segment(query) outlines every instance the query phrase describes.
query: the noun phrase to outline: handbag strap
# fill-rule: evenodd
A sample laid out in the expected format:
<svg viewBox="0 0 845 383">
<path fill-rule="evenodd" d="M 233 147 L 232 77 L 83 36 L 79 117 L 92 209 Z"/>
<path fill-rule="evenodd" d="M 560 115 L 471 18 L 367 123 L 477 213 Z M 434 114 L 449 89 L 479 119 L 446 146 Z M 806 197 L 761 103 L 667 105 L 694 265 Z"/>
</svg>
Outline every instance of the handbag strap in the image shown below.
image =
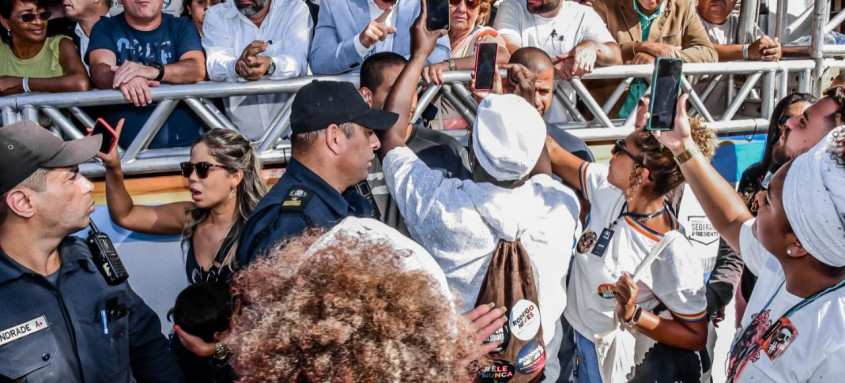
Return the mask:
<svg viewBox="0 0 845 383">
<path fill-rule="evenodd" d="M 635 281 L 638 280 L 641 273 L 650 266 L 657 257 L 670 243 L 679 238 L 684 236 L 677 230 L 671 230 L 665 234 L 661 240 L 655 245 L 647 256 L 637 267 L 631 278 Z"/>
</svg>

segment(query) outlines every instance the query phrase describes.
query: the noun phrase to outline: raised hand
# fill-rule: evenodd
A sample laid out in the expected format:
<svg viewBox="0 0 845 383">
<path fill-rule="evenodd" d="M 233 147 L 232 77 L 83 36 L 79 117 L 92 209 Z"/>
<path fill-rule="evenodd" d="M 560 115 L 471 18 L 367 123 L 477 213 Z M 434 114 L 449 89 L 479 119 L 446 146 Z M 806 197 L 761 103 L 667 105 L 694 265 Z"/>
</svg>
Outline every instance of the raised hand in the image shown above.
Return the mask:
<svg viewBox="0 0 845 383">
<path fill-rule="evenodd" d="M 391 4 L 379 17 L 374 20 L 370 21 L 363 31 L 359 35 L 359 41 L 364 47 L 369 49 L 374 44 L 385 39 L 388 35 L 396 32 L 396 27 L 388 27 L 384 24 L 393 8 Z"/>
</svg>

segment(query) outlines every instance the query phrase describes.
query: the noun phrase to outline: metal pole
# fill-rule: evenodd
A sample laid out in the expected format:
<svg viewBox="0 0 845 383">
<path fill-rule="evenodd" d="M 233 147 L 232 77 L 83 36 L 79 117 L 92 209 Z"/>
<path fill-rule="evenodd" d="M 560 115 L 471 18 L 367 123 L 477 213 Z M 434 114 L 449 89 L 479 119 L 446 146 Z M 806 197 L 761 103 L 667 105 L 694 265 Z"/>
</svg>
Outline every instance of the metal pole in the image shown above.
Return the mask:
<svg viewBox="0 0 845 383">
<path fill-rule="evenodd" d="M 16 111 L 11 107 L 2 107 L 2 126 L 9 125 L 18 121 L 18 116 Z"/>
<path fill-rule="evenodd" d="M 789 38 L 794 31 L 804 24 L 804 23 L 811 13 L 814 7 L 809 7 L 803 12 L 785 28 L 786 37 Z"/>
<path fill-rule="evenodd" d="M 95 125 L 95 121 L 85 112 L 81 108 L 77 107 L 70 107 L 69 109 L 72 115 L 87 128 L 91 128 Z"/>
<path fill-rule="evenodd" d="M 788 7 L 787 0 L 777 0 L 777 4 L 774 37 L 778 38 L 783 45 L 784 39 L 788 36 L 784 35 L 788 14 L 787 9 Z"/>
<path fill-rule="evenodd" d="M 763 82 L 761 100 L 761 117 L 770 120 L 775 103 L 774 97 L 775 97 L 775 70 L 770 70 L 765 73 Z"/>
<path fill-rule="evenodd" d="M 21 109 L 20 107 L 22 120 L 27 120 L 37 122 L 39 121 L 38 110 L 32 105 L 24 105 Z"/>
<path fill-rule="evenodd" d="M 811 83 L 810 85 L 812 74 L 812 69 L 808 68 L 801 71 L 799 79 L 799 88 L 800 92 L 806 93 L 810 93 Z"/>
<path fill-rule="evenodd" d="M 622 127 L 629 128 L 636 128 L 635 123 L 636 115 L 637 115 L 636 111 L 633 112 L 629 114 L 629 115 L 624 122 L 622 126 Z M 651 86 L 648 86 L 645 92 L 645 94 L 650 94 L 651 90 Z"/>
<path fill-rule="evenodd" d="M 195 97 L 187 97 L 182 100 L 195 112 L 206 125 L 213 129 L 222 129 L 226 127 L 219 122 L 219 121 L 213 113 L 205 108 L 203 104 Z"/>
<path fill-rule="evenodd" d="M 122 159 L 123 162 L 130 162 L 134 161 L 140 152 L 148 146 L 177 105 L 179 100 L 161 100 L 150 115 L 147 120 L 129 146 L 126 150 Z"/>
<path fill-rule="evenodd" d="M 754 41 L 753 31 L 754 32 L 757 23 L 757 19 L 759 7 L 759 0 L 743 0 L 741 3 L 741 9 L 738 26 L 736 40 L 735 40 L 737 44 L 747 44 Z"/>
<path fill-rule="evenodd" d="M 231 130 L 238 131 L 237 127 L 216 107 L 213 102 L 206 98 L 201 98 L 200 100 L 207 110 L 211 111 L 215 116 L 220 123 L 225 126 L 226 129 Z"/>
<path fill-rule="evenodd" d="M 840 26 L 845 20 L 845 10 L 840 10 L 836 16 L 828 22 L 826 24 L 824 30 L 824 34 L 826 35 L 831 32 L 836 28 Z"/>
<path fill-rule="evenodd" d="M 292 109 L 292 105 L 296 96 L 294 93 L 286 102 L 275 122 L 268 131 L 263 138 L 257 152 L 260 153 L 271 150 L 275 147 L 276 143 L 279 138 L 290 134 L 290 117 Z"/>
<path fill-rule="evenodd" d="M 569 80 L 570 84 L 588 108 L 593 114 L 596 119 L 606 128 L 612 128 L 614 125 L 606 114 L 591 95 L 579 78 L 573 78 Z"/>
<path fill-rule="evenodd" d="M 420 96 L 416 110 L 410 121 L 414 122 L 418 120 L 423 112 L 433 100 L 438 92 L 441 90 L 442 85 L 432 85 Z"/>
<path fill-rule="evenodd" d="M 762 75 L 762 71 L 749 76 L 739 91 L 736 97 L 722 116 L 721 121 L 727 121 L 732 119 L 738 110 L 742 103 L 747 97 L 753 87 Z"/>
<path fill-rule="evenodd" d="M 84 136 L 71 122 L 67 120 L 63 114 L 57 109 L 52 107 L 46 106 L 47 107 L 42 107 L 41 111 L 48 117 L 52 120 L 53 124 L 56 126 L 70 138 L 75 139 L 83 138 Z"/>
<path fill-rule="evenodd" d="M 692 86 L 686 78 L 687 77 L 682 77 L 682 81 L 681 84 L 684 91 L 688 93 L 690 97 L 689 99 L 692 104 L 701 116 L 705 118 L 706 121 L 710 122 L 714 121 L 711 115 L 703 103 L 694 90 Z"/>
<path fill-rule="evenodd" d="M 821 95 L 821 86 L 822 72 L 824 68 L 823 61 L 824 31 L 824 27 L 826 23 L 827 9 L 827 1 L 823 0 L 816 0 L 814 5 L 813 14 L 811 40 L 811 58 L 816 62 L 813 75 L 813 94 L 817 95 Z"/>
<path fill-rule="evenodd" d="M 723 78 L 723 75 L 719 74 L 711 77 L 707 85 L 700 96 L 701 100 L 705 102 L 708 100 L 713 91 Z"/>
<path fill-rule="evenodd" d="M 609 113 L 613 106 L 617 103 L 619 99 L 634 79 L 633 77 L 628 77 L 621 81 L 617 86 L 602 107 L 603 113 Z"/>
<path fill-rule="evenodd" d="M 477 113 L 478 104 L 475 100 L 471 93 L 466 89 L 462 83 L 456 82 L 452 82 L 451 86 L 453 90 L 466 106 L 470 108 L 473 113 Z"/>
<path fill-rule="evenodd" d="M 445 84 L 440 94 L 445 97 L 460 114 L 465 121 L 470 125 L 474 124 L 475 117 L 469 110 L 455 95 L 452 90 L 451 86 Z"/>
</svg>

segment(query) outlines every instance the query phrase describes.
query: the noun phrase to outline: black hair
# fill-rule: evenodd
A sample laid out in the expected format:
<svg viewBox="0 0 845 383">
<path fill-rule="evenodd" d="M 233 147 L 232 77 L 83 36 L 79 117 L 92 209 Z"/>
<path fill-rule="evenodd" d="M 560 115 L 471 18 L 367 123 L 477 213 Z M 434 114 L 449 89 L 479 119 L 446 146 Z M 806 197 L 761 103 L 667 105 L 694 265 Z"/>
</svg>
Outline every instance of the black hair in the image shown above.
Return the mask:
<svg viewBox="0 0 845 383">
<path fill-rule="evenodd" d="M 509 64 L 519 64 L 525 67 L 532 72 L 539 73 L 554 65 L 552 60 L 546 52 L 536 47 L 524 47 L 515 51 L 511 56 L 509 60 Z"/>
<path fill-rule="evenodd" d="M 12 17 L 12 10 L 16 1 L 20 2 L 25 3 L 35 4 L 37 8 L 48 9 L 49 7 L 49 0 L 2 0 L 0 3 L 0 14 L 4 19 L 8 19 Z M 0 31 L 0 39 L 11 46 L 11 38 L 8 33 L 8 29 L 4 31 Z"/>
<path fill-rule="evenodd" d="M 201 281 L 189 286 L 179 293 L 176 299 L 175 305 L 168 313 L 168 319 L 172 321 L 186 332 L 199 337 L 208 342 L 215 342 L 214 333 L 224 331 L 228 328 L 233 309 L 232 298 L 226 285 L 217 282 Z"/>
<path fill-rule="evenodd" d="M 760 163 L 762 169 L 775 171 L 777 169 L 769 169 L 773 164 L 772 154 L 775 144 L 780 140 L 781 134 L 779 123 L 780 118 L 788 107 L 793 104 L 806 101 L 812 103 L 818 99 L 811 94 L 805 93 L 792 93 L 780 100 L 773 109 L 769 126 L 765 148 L 763 153 L 763 157 Z"/>
<path fill-rule="evenodd" d="M 390 67 L 399 66 L 403 66 L 407 64 L 408 60 L 396 53 L 392 52 L 379 52 L 368 57 L 362 64 L 360 74 L 360 87 L 365 87 L 374 90 L 380 86 L 383 81 L 382 71 Z"/>
</svg>

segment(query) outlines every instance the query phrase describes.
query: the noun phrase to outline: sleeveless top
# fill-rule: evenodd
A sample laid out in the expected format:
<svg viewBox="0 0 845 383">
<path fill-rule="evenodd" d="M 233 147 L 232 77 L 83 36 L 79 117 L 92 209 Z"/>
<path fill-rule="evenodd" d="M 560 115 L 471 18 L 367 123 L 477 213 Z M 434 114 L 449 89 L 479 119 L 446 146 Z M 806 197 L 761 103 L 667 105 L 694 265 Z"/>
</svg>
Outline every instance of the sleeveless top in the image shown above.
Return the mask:
<svg viewBox="0 0 845 383">
<path fill-rule="evenodd" d="M 0 75 L 5 76 L 44 78 L 60 77 L 65 74 L 60 61 L 60 44 L 62 39 L 71 39 L 66 36 L 53 36 L 47 38 L 41 51 L 35 57 L 28 59 L 19 59 L 14 53 L 10 45 L 6 43 L 0 43 Z"/>
</svg>

